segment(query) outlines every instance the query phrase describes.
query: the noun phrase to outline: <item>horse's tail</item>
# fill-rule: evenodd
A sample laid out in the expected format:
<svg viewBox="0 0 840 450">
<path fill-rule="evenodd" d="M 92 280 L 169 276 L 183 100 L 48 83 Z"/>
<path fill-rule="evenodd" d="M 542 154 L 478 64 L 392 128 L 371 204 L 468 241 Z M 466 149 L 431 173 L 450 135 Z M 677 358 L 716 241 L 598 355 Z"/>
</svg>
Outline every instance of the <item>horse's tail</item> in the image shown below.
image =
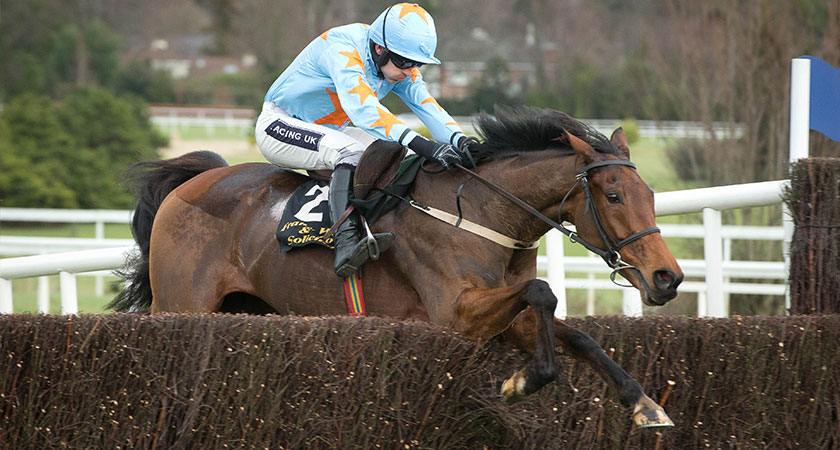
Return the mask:
<svg viewBox="0 0 840 450">
<path fill-rule="evenodd" d="M 180 185 L 199 174 L 211 169 L 228 166 L 227 162 L 218 154 L 208 151 L 196 151 L 173 159 L 135 163 L 127 168 L 125 174 L 126 183 L 134 193 L 137 204 L 134 214 L 131 228 L 133 236 L 139 248 L 139 252 L 129 257 L 124 269 L 116 272 L 124 282 L 124 289 L 105 307 L 119 312 L 143 312 L 148 310 L 152 303 L 152 294 L 149 273 L 149 254 L 152 225 L 158 209 L 167 195 Z"/>
</svg>

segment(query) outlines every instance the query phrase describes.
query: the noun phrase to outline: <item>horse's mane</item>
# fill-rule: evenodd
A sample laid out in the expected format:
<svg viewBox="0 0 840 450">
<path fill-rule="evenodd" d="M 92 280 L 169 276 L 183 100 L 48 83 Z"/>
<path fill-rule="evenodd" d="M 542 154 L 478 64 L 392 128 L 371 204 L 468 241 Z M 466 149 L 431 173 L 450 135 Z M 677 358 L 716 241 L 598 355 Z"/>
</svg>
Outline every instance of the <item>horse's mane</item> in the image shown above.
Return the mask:
<svg viewBox="0 0 840 450">
<path fill-rule="evenodd" d="M 555 148 L 563 152 L 574 153 L 565 137 L 565 131 L 585 141 L 598 152 L 617 155 L 619 150 L 608 138 L 593 128 L 560 111 L 523 106 L 509 107 L 496 106 L 494 116 L 483 112 L 478 116 L 476 126 L 482 143 L 470 146 L 471 152 L 476 161 L 496 159 L 512 156 L 526 152 Z"/>
</svg>

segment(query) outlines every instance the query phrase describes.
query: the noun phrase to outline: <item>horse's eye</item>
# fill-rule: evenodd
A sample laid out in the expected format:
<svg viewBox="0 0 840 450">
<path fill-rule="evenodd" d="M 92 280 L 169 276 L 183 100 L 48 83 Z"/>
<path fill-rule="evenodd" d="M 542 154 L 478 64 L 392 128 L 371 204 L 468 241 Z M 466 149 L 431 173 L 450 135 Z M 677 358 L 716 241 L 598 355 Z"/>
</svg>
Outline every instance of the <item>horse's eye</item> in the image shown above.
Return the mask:
<svg viewBox="0 0 840 450">
<path fill-rule="evenodd" d="M 617 204 L 621 203 L 621 198 L 619 194 L 615 192 L 610 192 L 606 194 L 606 196 L 608 201 L 613 204 Z"/>
</svg>

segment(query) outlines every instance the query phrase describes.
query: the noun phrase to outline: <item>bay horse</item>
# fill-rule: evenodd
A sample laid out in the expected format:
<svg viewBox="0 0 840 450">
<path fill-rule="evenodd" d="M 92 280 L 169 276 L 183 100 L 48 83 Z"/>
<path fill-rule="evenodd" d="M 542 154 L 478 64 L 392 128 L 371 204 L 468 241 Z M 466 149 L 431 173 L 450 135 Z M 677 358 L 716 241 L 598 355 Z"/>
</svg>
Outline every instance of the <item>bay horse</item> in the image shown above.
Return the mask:
<svg viewBox="0 0 840 450">
<path fill-rule="evenodd" d="M 315 244 L 281 253 L 274 235 L 286 200 L 309 177 L 264 162 L 230 166 L 213 152 L 194 152 L 169 160 L 140 163 L 133 166 L 138 202 L 131 227 L 141 252 L 125 268 L 126 287 L 108 306 L 118 311 L 179 312 L 237 312 L 309 315 L 346 315 L 343 281 L 332 272 L 332 251 Z M 476 122 L 481 140 L 471 147 L 477 174 L 489 184 L 476 182 L 467 169 L 418 174 L 411 195 L 416 202 L 456 214 L 456 193 L 463 218 L 520 241 L 536 241 L 553 226 L 549 216 L 577 225 L 573 238 L 599 254 L 640 292 L 647 305 L 661 305 L 674 298 L 684 275 L 655 226 L 653 194 L 629 161 L 629 145 L 620 127 L 609 138 L 559 111 L 520 107 L 496 110 L 495 117 L 483 113 Z M 536 279 L 537 248 L 512 249 L 428 216 L 403 202 L 373 224 L 373 231 L 391 231 L 397 236 L 392 248 L 363 267 L 366 305 L 369 315 L 405 320 L 416 319 L 451 328 L 472 339 L 485 341 L 498 336 L 535 356 L 527 366 L 515 372 L 502 386 L 501 397 L 508 402 L 518 401 L 556 379 L 555 346 L 562 346 L 574 357 L 587 363 L 615 390 L 622 404 L 633 409 L 632 418 L 638 427 L 674 425 L 663 409 L 643 392 L 641 386 L 605 354 L 593 338 L 553 317 L 557 300 L 546 282 Z M 517 205 L 511 197 L 527 204 Z"/>
</svg>

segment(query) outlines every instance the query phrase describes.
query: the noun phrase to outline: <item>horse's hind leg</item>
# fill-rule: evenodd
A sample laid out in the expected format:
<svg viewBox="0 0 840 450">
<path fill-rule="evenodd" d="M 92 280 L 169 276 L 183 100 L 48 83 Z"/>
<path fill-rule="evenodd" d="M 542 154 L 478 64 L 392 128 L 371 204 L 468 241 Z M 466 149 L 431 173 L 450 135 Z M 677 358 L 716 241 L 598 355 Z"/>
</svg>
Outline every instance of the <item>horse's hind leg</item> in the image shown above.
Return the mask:
<svg viewBox="0 0 840 450">
<path fill-rule="evenodd" d="M 163 204 L 156 217 L 150 245 L 150 278 L 153 297 L 151 313 L 173 312 L 209 313 L 217 311 L 225 294 L 235 290 L 230 286 L 239 286 L 230 281 L 241 279 L 241 271 L 229 262 L 230 248 L 218 244 L 229 241 L 223 233 L 231 226 L 225 221 L 209 215 L 171 194 Z"/>
<path fill-rule="evenodd" d="M 569 326 L 558 319 L 554 319 L 554 336 L 557 344 L 565 347 L 575 359 L 585 362 L 616 390 L 621 403 L 625 406 L 634 408 L 633 417 L 634 423 L 641 428 L 674 425 L 661 406 L 657 404 L 644 393 L 640 385 L 608 356 L 594 339 L 586 333 Z M 534 345 L 535 329 L 539 329 L 537 315 L 526 311 L 514 320 L 513 326 L 505 332 L 504 337 L 518 346 L 528 348 Z"/>
<path fill-rule="evenodd" d="M 557 301 L 546 282 L 539 280 L 530 280 L 514 286 L 487 290 L 473 290 L 464 292 L 459 299 L 456 329 L 473 338 L 488 339 L 503 332 L 520 313 L 529 306 L 537 314 L 533 314 L 536 333 L 532 337 L 532 345 L 529 350 L 534 352 L 533 365 L 520 369 L 503 384 L 501 393 L 503 399 L 509 402 L 515 402 L 535 392 L 556 378 L 557 372 L 554 356 L 554 324 L 553 315 Z"/>
</svg>

